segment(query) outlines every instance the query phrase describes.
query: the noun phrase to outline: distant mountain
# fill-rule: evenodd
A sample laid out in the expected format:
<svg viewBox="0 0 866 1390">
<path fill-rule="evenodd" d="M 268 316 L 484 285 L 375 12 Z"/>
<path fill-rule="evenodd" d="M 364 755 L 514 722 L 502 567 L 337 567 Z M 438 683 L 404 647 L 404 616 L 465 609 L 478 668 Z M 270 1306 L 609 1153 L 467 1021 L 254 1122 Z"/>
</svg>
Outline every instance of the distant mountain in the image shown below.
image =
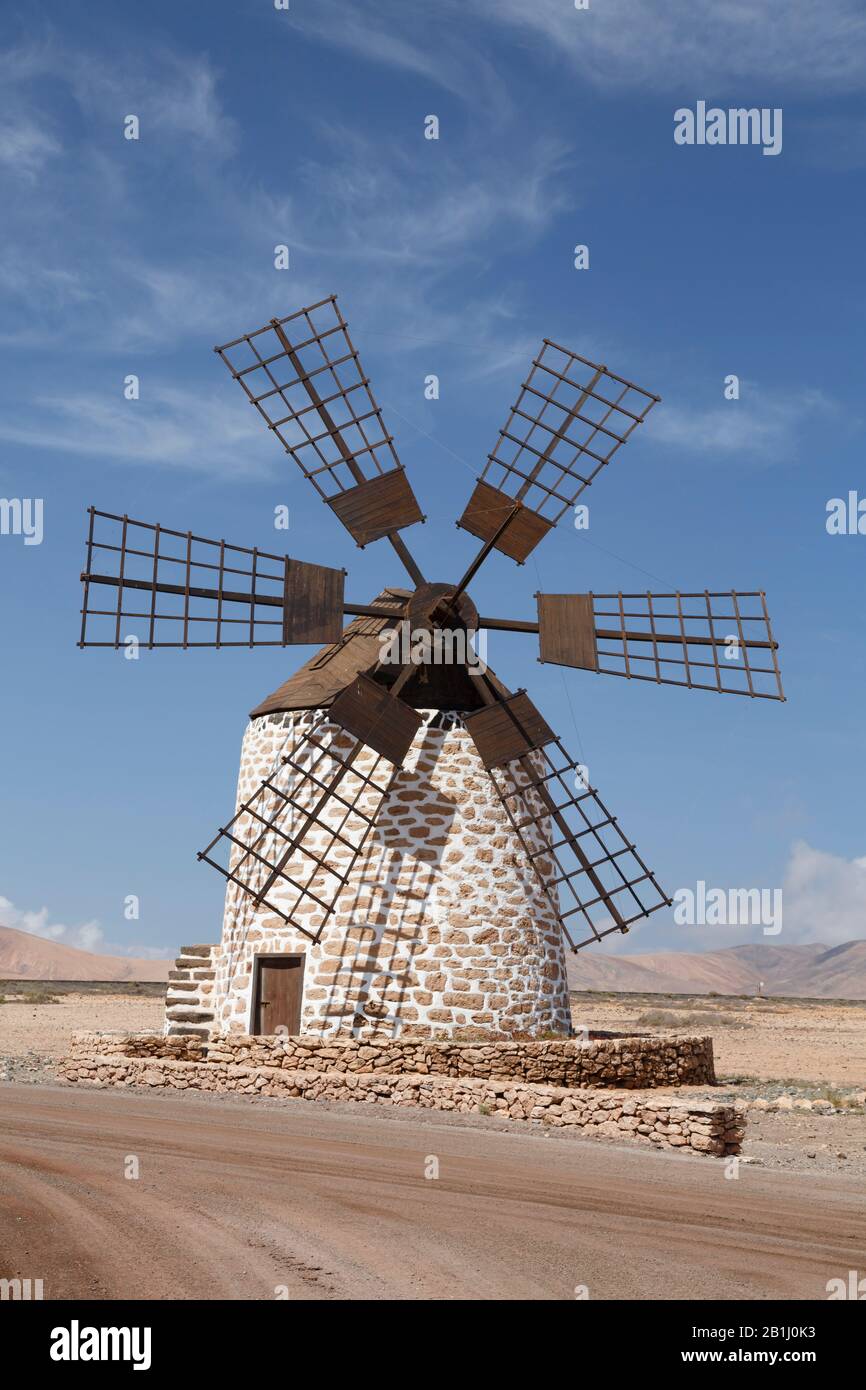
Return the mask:
<svg viewBox="0 0 866 1390">
<path fill-rule="evenodd" d="M 0 979 L 126 981 L 165 981 L 172 964 L 169 960 L 146 960 L 91 953 L 8 927 L 0 927 Z"/>
<path fill-rule="evenodd" d="M 759 980 L 763 982 L 763 993 L 799 997 L 866 999 L 866 940 L 855 940 L 833 948 L 817 943 L 787 946 L 759 943 L 730 947 L 703 953 L 669 952 L 629 956 L 612 956 L 589 948 L 567 958 L 569 983 L 572 990 L 609 990 L 618 992 L 756 994 Z"/>
<path fill-rule="evenodd" d="M 618 992 L 751 995 L 757 992 L 758 980 L 763 981 L 763 993 L 801 997 L 866 999 L 866 940 L 856 940 L 831 948 L 816 942 L 804 945 L 746 944 L 703 953 L 665 952 L 627 956 L 607 955 L 590 947 L 567 958 L 569 983 L 572 990 L 607 990 Z M 0 927 L 0 979 L 134 981 L 166 981 L 173 962 L 167 960 L 146 960 L 91 953 L 8 927 Z"/>
</svg>

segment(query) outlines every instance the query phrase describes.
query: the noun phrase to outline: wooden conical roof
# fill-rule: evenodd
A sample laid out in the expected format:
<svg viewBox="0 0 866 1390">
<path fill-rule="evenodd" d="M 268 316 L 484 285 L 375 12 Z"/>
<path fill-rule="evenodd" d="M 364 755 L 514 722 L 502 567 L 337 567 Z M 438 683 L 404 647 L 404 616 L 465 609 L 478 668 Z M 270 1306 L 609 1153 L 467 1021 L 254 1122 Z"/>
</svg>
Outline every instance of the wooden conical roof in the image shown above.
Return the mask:
<svg viewBox="0 0 866 1390">
<path fill-rule="evenodd" d="M 358 617 L 348 624 L 339 643 L 322 648 L 276 690 L 251 711 L 251 719 L 274 713 L 329 707 L 338 694 L 362 671 L 370 671 L 380 656 L 379 636 L 385 629 L 396 625 L 411 591 L 388 587 L 373 600 L 374 606 L 394 609 L 394 621 L 378 617 Z M 477 709 L 482 702 L 464 667 L 452 664 L 426 667 L 408 681 L 401 692 L 402 698 L 417 708 L 459 710 Z M 506 696 L 510 693 L 488 668 L 487 678 L 498 692 Z M 387 686 L 396 678 L 397 668 L 390 668 L 387 673 L 380 672 L 376 678 Z"/>
</svg>

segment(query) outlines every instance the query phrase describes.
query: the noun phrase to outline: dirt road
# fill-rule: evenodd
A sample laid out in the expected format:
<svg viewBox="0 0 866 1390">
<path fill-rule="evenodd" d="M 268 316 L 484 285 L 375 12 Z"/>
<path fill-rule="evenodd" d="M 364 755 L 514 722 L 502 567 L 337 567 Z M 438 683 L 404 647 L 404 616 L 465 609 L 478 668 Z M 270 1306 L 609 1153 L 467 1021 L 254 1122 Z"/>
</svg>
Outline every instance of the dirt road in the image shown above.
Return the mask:
<svg viewBox="0 0 866 1390">
<path fill-rule="evenodd" d="M 866 1266 L 866 1201 L 857 1180 L 764 1172 L 741 1165 L 738 1179 L 725 1179 L 723 1163 L 529 1134 L 486 1132 L 388 1116 L 323 1111 L 309 1104 L 277 1109 L 191 1095 L 176 1097 L 9 1085 L 0 1088 L 0 1277 L 43 1278 L 46 1298 L 200 1298 L 273 1299 L 282 1287 L 295 1299 L 573 1299 L 576 1286 L 587 1285 L 591 1298 L 824 1298 L 826 1280 Z M 123 1176 L 131 1158 L 138 1159 L 138 1178 Z M 436 1158 L 439 1177 L 425 1177 Z"/>
</svg>

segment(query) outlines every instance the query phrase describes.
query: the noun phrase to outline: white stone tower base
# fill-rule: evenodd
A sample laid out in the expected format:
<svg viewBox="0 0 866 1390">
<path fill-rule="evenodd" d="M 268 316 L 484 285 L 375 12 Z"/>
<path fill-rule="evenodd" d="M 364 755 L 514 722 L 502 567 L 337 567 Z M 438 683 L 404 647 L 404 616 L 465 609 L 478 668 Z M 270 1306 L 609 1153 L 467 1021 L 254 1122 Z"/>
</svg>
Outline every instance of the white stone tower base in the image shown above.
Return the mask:
<svg viewBox="0 0 866 1390">
<path fill-rule="evenodd" d="M 563 940 L 555 914 L 466 731 L 441 713 L 430 711 L 318 944 L 271 913 L 258 910 L 250 897 L 229 883 L 221 944 L 214 949 L 214 1028 L 221 1033 L 255 1031 L 253 1000 L 256 955 L 303 954 L 302 1034 L 449 1036 L 482 1032 L 498 1037 L 568 1035 L 570 1023 Z M 238 791 L 239 806 L 305 737 L 312 712 L 267 714 L 252 720 L 244 737 Z"/>
</svg>

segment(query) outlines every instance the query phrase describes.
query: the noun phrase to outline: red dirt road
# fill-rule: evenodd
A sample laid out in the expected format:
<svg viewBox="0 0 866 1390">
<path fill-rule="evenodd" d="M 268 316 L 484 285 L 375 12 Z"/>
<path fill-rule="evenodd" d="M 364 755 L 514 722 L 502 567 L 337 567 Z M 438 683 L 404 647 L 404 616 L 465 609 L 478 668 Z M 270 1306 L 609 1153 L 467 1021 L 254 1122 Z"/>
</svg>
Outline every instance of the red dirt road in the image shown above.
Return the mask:
<svg viewBox="0 0 866 1390">
<path fill-rule="evenodd" d="M 866 1200 L 856 1179 L 775 1172 L 741 1165 L 738 1179 L 725 1179 L 723 1163 L 603 1144 L 397 1117 L 360 1107 L 325 1109 L 301 1102 L 277 1108 L 243 1101 L 48 1087 L 0 1085 L 0 1277 L 43 1278 L 45 1299 L 273 1299 L 281 1285 L 295 1299 L 574 1299 L 576 1286 L 587 1285 L 591 1299 L 728 1298 L 824 1299 L 826 1280 L 866 1268 Z M 124 1160 L 132 1154 L 139 1162 L 139 1178 L 124 1178 Z M 424 1177 L 429 1155 L 438 1157 L 439 1179 Z"/>
</svg>

